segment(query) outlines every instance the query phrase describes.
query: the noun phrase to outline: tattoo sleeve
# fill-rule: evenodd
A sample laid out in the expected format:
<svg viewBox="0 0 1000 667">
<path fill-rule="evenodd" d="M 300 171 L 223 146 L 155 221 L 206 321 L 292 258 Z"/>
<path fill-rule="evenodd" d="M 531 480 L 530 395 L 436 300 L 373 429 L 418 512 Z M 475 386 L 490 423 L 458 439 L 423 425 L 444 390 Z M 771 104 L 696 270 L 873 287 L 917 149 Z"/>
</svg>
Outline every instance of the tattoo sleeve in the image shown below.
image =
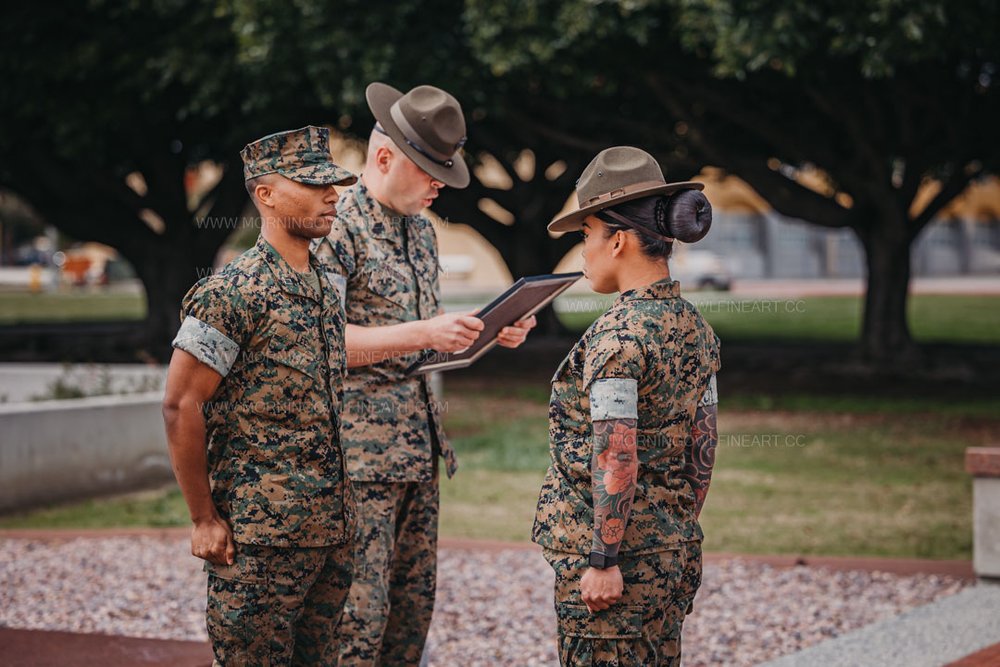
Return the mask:
<svg viewBox="0 0 1000 667">
<path fill-rule="evenodd" d="M 699 516 L 705 502 L 710 483 L 714 465 L 718 440 L 717 423 L 717 405 L 699 405 L 695 414 L 690 443 L 685 452 L 685 464 L 682 475 L 691 485 L 696 497 L 695 514 Z"/>
<path fill-rule="evenodd" d="M 637 421 L 634 417 L 593 421 L 594 451 L 592 462 L 592 487 L 595 517 L 592 551 L 610 556 L 616 556 L 629 519 L 636 487 L 638 468 L 637 437 Z"/>
</svg>

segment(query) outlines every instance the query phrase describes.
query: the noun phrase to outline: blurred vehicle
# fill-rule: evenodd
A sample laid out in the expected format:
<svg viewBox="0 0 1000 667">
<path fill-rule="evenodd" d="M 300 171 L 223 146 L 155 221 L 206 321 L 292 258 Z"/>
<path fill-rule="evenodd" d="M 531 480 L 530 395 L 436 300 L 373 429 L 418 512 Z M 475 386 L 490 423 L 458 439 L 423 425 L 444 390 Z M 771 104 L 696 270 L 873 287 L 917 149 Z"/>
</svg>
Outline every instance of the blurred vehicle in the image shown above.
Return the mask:
<svg viewBox="0 0 1000 667">
<path fill-rule="evenodd" d="M 86 242 L 56 253 L 53 257 L 53 263 L 60 269 L 63 279 L 70 284 L 75 286 L 98 285 L 107 285 L 113 273 L 109 272 L 109 265 L 121 261 L 116 251 L 109 247 L 98 243 Z M 114 268 L 115 273 L 121 273 L 119 266 Z"/>
<path fill-rule="evenodd" d="M 685 248 L 682 252 L 678 252 L 670 261 L 670 269 L 672 278 L 681 282 L 683 286 L 690 288 L 719 290 L 728 291 L 732 284 L 732 275 L 723 257 L 715 252 L 702 250 L 693 250 Z"/>
</svg>

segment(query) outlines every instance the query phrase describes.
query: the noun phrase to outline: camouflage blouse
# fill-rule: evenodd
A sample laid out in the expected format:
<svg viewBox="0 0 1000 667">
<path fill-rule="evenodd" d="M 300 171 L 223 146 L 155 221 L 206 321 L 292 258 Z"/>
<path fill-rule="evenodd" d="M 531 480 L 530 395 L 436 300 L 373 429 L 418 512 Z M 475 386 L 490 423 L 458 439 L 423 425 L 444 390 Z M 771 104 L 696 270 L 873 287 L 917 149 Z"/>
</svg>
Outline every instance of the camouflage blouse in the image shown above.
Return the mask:
<svg viewBox="0 0 1000 667">
<path fill-rule="evenodd" d="M 560 365 L 553 378 L 549 412 L 551 462 L 542 487 L 532 535 L 533 541 L 552 550 L 589 555 L 592 545 L 594 513 L 592 495 L 591 460 L 593 451 L 590 390 L 596 380 L 619 379 L 637 387 L 638 443 L 639 470 L 631 515 L 620 548 L 620 554 L 648 552 L 669 549 L 682 542 L 702 539 L 702 532 L 694 513 L 695 495 L 690 485 L 682 476 L 686 446 L 690 443 L 695 412 L 702 397 L 713 401 L 714 375 L 720 367 L 719 342 L 711 328 L 692 304 L 680 297 L 679 283 L 666 280 L 622 293 L 612 307 L 594 322 Z"/>
<path fill-rule="evenodd" d="M 342 276 L 347 322 L 364 327 L 384 326 L 432 318 L 440 313 L 439 267 L 436 236 L 431 221 L 423 215 L 402 216 L 379 204 L 360 181 L 341 195 L 336 225 L 327 240 L 316 248 L 321 259 Z M 342 432 L 351 480 L 394 482 L 427 482 L 433 478 L 435 457 L 444 457 L 449 477 L 457 468 L 454 452 L 443 433 L 439 404 L 434 399 L 425 376 L 407 377 L 405 371 L 417 359 L 417 354 L 386 359 L 349 369 L 346 379 Z"/>
<path fill-rule="evenodd" d="M 236 542 L 277 547 L 313 547 L 345 543 L 353 534 L 354 508 L 338 433 L 344 365 L 343 311 L 332 277 L 324 274 L 319 292 L 261 237 L 256 245 L 215 274 L 200 281 L 184 297 L 181 314 L 183 322 L 173 344 L 224 376 L 205 408 L 209 470 L 214 501 L 221 514 L 231 522 Z M 312 271 L 323 271 L 315 257 L 310 257 Z"/>
</svg>

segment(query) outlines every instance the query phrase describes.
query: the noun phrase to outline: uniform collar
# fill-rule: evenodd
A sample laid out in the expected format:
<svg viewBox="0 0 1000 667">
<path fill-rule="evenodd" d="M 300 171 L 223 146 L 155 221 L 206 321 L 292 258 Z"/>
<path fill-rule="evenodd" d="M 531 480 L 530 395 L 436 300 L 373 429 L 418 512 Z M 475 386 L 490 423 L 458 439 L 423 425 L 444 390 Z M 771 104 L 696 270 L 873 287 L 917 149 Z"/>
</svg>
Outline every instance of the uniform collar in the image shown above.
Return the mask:
<svg viewBox="0 0 1000 667">
<path fill-rule="evenodd" d="M 273 247 L 261 234 L 256 242 L 256 249 L 270 269 L 277 285 L 286 293 L 309 298 L 319 301 L 321 296 L 315 293 L 314 288 L 308 284 L 298 271 L 294 270 L 286 260 Z M 317 258 L 310 247 L 309 256 L 311 271 L 320 271 L 321 269 Z"/>
<path fill-rule="evenodd" d="M 623 292 L 619 297 L 618 301 L 620 302 L 637 299 L 661 299 L 676 298 L 680 296 L 680 282 L 667 278 L 648 285 Z"/>
<path fill-rule="evenodd" d="M 408 225 L 415 225 L 419 227 L 424 219 L 422 215 L 405 216 L 389 208 L 373 197 L 360 178 L 356 185 L 352 186 L 359 210 L 368 223 L 368 228 L 371 235 L 376 238 L 397 242 L 401 241 Z"/>
</svg>

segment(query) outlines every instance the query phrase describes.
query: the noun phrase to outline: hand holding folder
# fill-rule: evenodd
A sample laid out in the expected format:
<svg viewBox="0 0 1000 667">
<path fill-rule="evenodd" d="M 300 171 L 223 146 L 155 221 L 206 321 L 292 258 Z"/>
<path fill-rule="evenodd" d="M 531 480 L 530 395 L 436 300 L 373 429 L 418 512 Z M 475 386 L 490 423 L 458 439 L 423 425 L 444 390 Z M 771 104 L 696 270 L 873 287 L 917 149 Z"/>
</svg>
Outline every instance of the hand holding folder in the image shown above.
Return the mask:
<svg viewBox="0 0 1000 667">
<path fill-rule="evenodd" d="M 479 337 L 470 347 L 460 352 L 442 353 L 431 351 L 425 352 L 407 371 L 408 376 L 443 370 L 468 367 L 496 345 L 499 331 L 538 312 L 579 279 L 583 273 L 577 272 L 565 274 L 552 274 L 524 277 L 487 305 L 473 315 L 483 321 L 484 328 Z"/>
</svg>

